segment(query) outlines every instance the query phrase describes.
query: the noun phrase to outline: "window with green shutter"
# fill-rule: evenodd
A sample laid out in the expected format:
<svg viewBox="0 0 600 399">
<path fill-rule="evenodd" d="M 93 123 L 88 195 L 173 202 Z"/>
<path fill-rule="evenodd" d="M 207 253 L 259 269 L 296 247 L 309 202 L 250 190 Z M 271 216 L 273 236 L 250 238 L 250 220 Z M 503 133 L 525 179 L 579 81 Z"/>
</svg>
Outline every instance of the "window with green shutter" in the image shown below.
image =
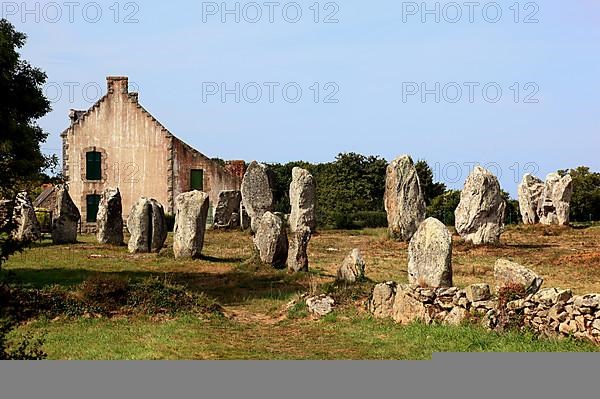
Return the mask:
<svg viewBox="0 0 600 399">
<path fill-rule="evenodd" d="M 203 191 L 203 170 L 201 169 L 193 169 L 195 170 L 191 170 L 190 181 L 190 190 L 196 190 Z"/>
<path fill-rule="evenodd" d="M 96 222 L 97 218 L 98 209 L 100 200 L 100 195 L 87 195 L 86 200 L 87 210 L 86 221 L 92 223 L 92 222 Z"/>
<path fill-rule="evenodd" d="M 95 151 L 91 151 L 86 153 L 86 180 L 101 180 L 101 173 L 102 175 L 101 165 L 102 157 L 100 152 Z"/>
</svg>

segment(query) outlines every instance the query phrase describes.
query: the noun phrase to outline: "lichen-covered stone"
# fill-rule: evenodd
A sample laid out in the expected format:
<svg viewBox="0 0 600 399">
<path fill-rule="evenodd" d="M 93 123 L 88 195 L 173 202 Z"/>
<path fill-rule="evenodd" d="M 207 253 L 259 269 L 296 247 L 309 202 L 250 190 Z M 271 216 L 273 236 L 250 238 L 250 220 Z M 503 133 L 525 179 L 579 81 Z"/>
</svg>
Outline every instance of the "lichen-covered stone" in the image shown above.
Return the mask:
<svg viewBox="0 0 600 399">
<path fill-rule="evenodd" d="M 291 212 L 288 221 L 290 229 L 293 232 L 304 227 L 308 227 L 312 233 L 316 228 L 316 185 L 313 176 L 306 170 L 295 166 L 292 171 L 292 180 L 289 189 L 289 195 L 291 208 Z"/>
<path fill-rule="evenodd" d="M 41 235 L 41 229 L 35 213 L 35 210 L 31 200 L 27 192 L 19 192 L 15 199 L 15 205 L 13 213 L 13 218 L 16 229 L 14 235 L 14 239 L 22 241 L 35 241 L 40 239 Z"/>
<path fill-rule="evenodd" d="M 263 263 L 268 264 L 276 268 L 281 268 L 285 266 L 288 254 L 288 240 L 284 222 L 281 217 L 271 212 L 267 211 L 262 216 L 258 227 L 254 237 L 254 244 L 259 254 L 260 259 Z"/>
<path fill-rule="evenodd" d="M 120 245 L 124 243 L 122 209 L 122 202 L 120 192 L 118 188 L 106 188 L 103 193 L 100 200 L 97 216 L 97 230 L 96 234 L 98 242 L 103 244 Z"/>
<path fill-rule="evenodd" d="M 534 294 L 538 292 L 543 282 L 542 278 L 534 272 L 527 268 L 519 264 L 503 259 L 497 259 L 494 269 L 494 276 L 496 284 L 496 288 L 497 292 L 503 287 L 518 286 L 522 286 L 527 294 Z"/>
<path fill-rule="evenodd" d="M 167 226 L 163 206 L 157 200 L 141 197 L 133 206 L 130 212 L 127 222 L 127 226 L 130 236 L 128 247 L 129 252 L 134 253 L 158 252 L 162 249 L 167 236 Z"/>
<path fill-rule="evenodd" d="M 476 245 L 497 243 L 503 230 L 506 205 L 502 195 L 498 179 L 488 171 L 477 165 L 467 179 L 461 194 L 460 202 L 455 211 L 455 226 L 458 233 L 467 241 Z"/>
<path fill-rule="evenodd" d="M 573 181 L 570 175 L 561 176 L 557 173 L 552 173 L 547 176 L 543 194 L 538 205 L 538 214 L 540 223 L 548 225 L 556 224 L 565 226 L 569 224 L 570 204 L 573 193 Z"/>
<path fill-rule="evenodd" d="M 65 185 L 57 186 L 55 207 L 52 214 L 52 240 L 54 244 L 76 243 L 77 240 L 78 224 L 81 217 L 79 210 L 73 202 Z"/>
<path fill-rule="evenodd" d="M 538 207 L 544 192 L 544 182 L 540 179 L 528 173 L 524 175 L 522 181 L 518 187 L 518 198 L 520 211 L 523 223 L 526 224 L 535 224 L 539 222 Z"/>
<path fill-rule="evenodd" d="M 408 280 L 411 285 L 429 287 L 452 287 L 452 267 L 451 263 L 452 251 L 452 237 L 445 225 L 435 218 L 428 218 L 419 227 L 416 233 L 412 238 L 409 245 Z"/>
<path fill-rule="evenodd" d="M 197 258 L 201 255 L 203 246 L 209 205 L 209 195 L 200 191 L 195 190 L 179 194 L 175 200 L 175 222 L 173 236 L 173 249 L 175 258 Z"/>
<path fill-rule="evenodd" d="M 374 289 L 368 304 L 369 311 L 377 318 L 387 318 L 392 317 L 393 311 L 393 307 L 395 300 L 397 285 L 395 282 L 387 282 L 385 283 L 377 284 Z"/>
<path fill-rule="evenodd" d="M 388 223 L 388 231 L 391 238 L 408 242 L 411 239 L 425 218 L 425 213 L 426 207 L 417 172 L 412 159 L 407 154 L 394 160 L 387 166 L 386 175 L 386 182 L 384 198 L 384 202 Z"/>
<path fill-rule="evenodd" d="M 311 229 L 307 226 L 299 226 L 295 231 L 291 232 L 291 237 L 289 241 L 289 247 L 287 261 L 288 270 L 293 273 L 298 272 L 308 272 L 309 268 L 308 251 L 308 246 L 311 236 Z"/>
<path fill-rule="evenodd" d="M 265 213 L 273 210 L 274 201 L 273 196 L 273 174 L 266 165 L 253 161 L 248 167 L 244 175 L 241 186 L 242 201 L 245 209 L 250 219 L 251 228 L 253 232 L 257 232 L 262 217 Z"/>
<path fill-rule="evenodd" d="M 337 272 L 337 280 L 349 283 L 354 283 L 363 279 L 365 271 L 365 263 L 363 259 L 359 249 L 355 248 L 347 255 L 342 264 L 339 268 Z"/>
</svg>

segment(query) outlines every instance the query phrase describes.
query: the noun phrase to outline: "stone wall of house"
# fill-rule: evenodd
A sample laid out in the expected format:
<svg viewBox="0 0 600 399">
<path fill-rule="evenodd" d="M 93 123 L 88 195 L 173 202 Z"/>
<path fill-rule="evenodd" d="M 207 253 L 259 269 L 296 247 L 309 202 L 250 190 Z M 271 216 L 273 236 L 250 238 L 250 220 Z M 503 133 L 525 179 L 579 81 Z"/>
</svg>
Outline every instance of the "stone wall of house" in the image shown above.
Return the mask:
<svg viewBox="0 0 600 399">
<path fill-rule="evenodd" d="M 173 213 L 174 199 L 181 192 L 190 191 L 190 169 L 204 169 L 204 189 L 209 193 L 211 202 L 215 203 L 220 189 L 240 189 L 241 179 L 180 140 L 174 136 L 157 120 L 138 103 L 138 93 L 128 93 L 128 79 L 124 77 L 107 77 L 107 93 L 87 111 L 71 110 L 71 126 L 61 134 L 63 141 L 63 171 L 67 179 L 70 193 L 82 216 L 83 232 L 89 232 L 95 228 L 95 224 L 86 224 L 87 209 L 86 196 L 92 194 L 100 195 L 106 187 L 118 187 L 122 195 L 123 215 L 125 221 L 134 203 L 142 196 L 157 199 L 164 207 L 166 212 Z M 102 153 L 102 180 L 92 181 L 86 180 L 86 154 L 89 150 Z"/>
</svg>

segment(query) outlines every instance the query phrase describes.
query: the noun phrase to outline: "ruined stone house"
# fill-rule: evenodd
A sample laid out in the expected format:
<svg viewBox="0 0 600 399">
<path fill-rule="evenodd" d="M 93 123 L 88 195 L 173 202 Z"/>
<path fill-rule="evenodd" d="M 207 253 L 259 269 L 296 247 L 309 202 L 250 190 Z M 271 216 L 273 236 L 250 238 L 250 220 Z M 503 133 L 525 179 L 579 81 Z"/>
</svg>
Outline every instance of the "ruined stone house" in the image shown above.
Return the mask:
<svg viewBox="0 0 600 399">
<path fill-rule="evenodd" d="M 61 135 L 63 142 L 63 172 L 68 184 L 70 195 L 81 212 L 84 227 L 93 229 L 101 193 L 107 187 L 119 187 L 123 204 L 123 215 L 126 219 L 133 204 L 141 196 L 154 198 L 164 205 L 166 212 L 173 213 L 174 199 L 178 194 L 195 189 L 209 193 L 211 204 L 215 204 L 220 190 L 239 190 L 245 167 L 244 161 L 216 162 L 176 137 L 143 107 L 138 101 L 138 93 L 128 92 L 128 77 L 107 76 L 107 93 L 86 111 L 72 109 L 70 113 L 71 124 Z"/>
</svg>

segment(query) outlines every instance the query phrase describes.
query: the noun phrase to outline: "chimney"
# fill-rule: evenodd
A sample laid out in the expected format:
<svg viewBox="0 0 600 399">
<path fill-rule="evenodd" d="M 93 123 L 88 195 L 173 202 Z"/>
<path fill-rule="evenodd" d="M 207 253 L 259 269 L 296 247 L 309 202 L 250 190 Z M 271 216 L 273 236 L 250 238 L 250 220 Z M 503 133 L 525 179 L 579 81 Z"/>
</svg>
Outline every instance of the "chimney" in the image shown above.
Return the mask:
<svg viewBox="0 0 600 399">
<path fill-rule="evenodd" d="M 128 92 L 128 77 L 124 76 L 109 76 L 105 79 L 107 79 L 107 89 L 110 94 L 114 93 L 127 94 Z"/>
<path fill-rule="evenodd" d="M 69 117 L 72 123 L 74 123 L 78 121 L 83 114 L 87 111 L 83 110 L 70 109 L 69 113 Z"/>
</svg>

